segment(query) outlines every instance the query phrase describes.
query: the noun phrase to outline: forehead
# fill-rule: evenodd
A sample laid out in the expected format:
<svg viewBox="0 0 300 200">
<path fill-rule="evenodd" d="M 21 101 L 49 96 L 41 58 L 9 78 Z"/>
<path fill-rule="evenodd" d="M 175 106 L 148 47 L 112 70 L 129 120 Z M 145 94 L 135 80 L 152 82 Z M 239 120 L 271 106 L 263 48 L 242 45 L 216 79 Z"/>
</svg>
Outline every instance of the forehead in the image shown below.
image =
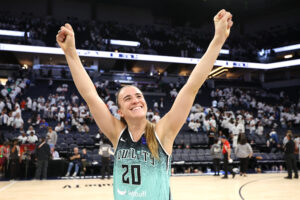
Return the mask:
<svg viewBox="0 0 300 200">
<path fill-rule="evenodd" d="M 137 88 L 132 86 L 124 86 L 126 87 L 122 88 L 119 94 L 119 98 L 121 99 L 129 95 L 131 95 L 132 96 L 138 94 L 136 93 L 141 94 L 143 93 Z"/>
</svg>

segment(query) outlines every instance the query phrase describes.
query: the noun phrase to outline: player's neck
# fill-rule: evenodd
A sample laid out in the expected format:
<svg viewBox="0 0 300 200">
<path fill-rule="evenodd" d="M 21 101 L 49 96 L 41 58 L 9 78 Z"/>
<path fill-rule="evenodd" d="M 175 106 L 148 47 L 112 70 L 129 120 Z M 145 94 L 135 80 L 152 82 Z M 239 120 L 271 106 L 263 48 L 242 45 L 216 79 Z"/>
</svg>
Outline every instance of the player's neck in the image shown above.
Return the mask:
<svg viewBox="0 0 300 200">
<path fill-rule="evenodd" d="M 145 131 L 146 125 L 147 123 L 147 119 L 146 118 L 141 120 L 127 121 L 128 128 L 130 132 L 131 133 L 134 140 L 135 141 L 137 141 Z"/>
</svg>

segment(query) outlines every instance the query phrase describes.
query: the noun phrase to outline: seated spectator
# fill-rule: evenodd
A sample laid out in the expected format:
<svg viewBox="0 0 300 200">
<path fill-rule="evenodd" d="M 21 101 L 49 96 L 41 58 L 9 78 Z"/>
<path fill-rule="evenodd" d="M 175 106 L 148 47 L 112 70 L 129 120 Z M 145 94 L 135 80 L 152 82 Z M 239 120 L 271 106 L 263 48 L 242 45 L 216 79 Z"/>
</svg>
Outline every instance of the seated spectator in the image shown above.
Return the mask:
<svg viewBox="0 0 300 200">
<path fill-rule="evenodd" d="M 257 128 L 256 133 L 260 136 L 262 136 L 263 135 L 264 127 L 263 127 L 261 122 L 259 121 L 257 125 Z"/>
<path fill-rule="evenodd" d="M 63 122 L 59 122 L 55 128 L 55 132 L 58 133 L 63 133 L 64 127 L 64 123 Z"/>
<path fill-rule="evenodd" d="M 157 112 L 156 111 L 151 121 L 154 123 L 158 123 L 158 122 L 160 119 L 159 113 Z"/>
<path fill-rule="evenodd" d="M 68 159 L 70 159 L 70 164 L 69 162 L 68 170 L 65 176 L 70 176 L 71 171 L 74 165 L 75 165 L 75 170 L 72 176 L 74 176 L 74 177 L 78 174 L 81 161 L 81 159 L 80 161 L 81 155 L 80 156 L 79 151 L 78 147 L 76 147 L 73 149 L 73 153 L 72 156 Z"/>
<path fill-rule="evenodd" d="M 66 121 L 64 127 L 64 133 L 67 134 L 71 132 L 71 126 L 68 121 Z"/>
<path fill-rule="evenodd" d="M 35 134 L 36 133 L 33 127 L 34 126 L 29 126 L 29 127 L 26 133 L 28 135 L 30 135 L 31 131 L 32 132 Z"/>
<path fill-rule="evenodd" d="M 48 121 L 47 123 L 45 119 L 41 119 L 40 123 L 39 124 L 40 126 L 39 127 L 40 129 L 45 128 L 47 128 L 49 126 Z"/>
<path fill-rule="evenodd" d="M 53 147 L 50 149 L 51 155 L 52 160 L 60 160 L 61 159 L 58 152 L 55 150 L 55 147 Z"/>
<path fill-rule="evenodd" d="M 18 140 L 21 144 L 25 144 L 26 143 L 28 138 L 27 137 L 25 132 L 23 131 L 21 131 L 21 135 L 19 137 L 18 135 Z"/>
<path fill-rule="evenodd" d="M 31 131 L 29 136 L 27 136 L 27 142 L 30 144 L 34 144 L 38 142 L 38 137 L 33 133 L 35 132 Z"/>
<path fill-rule="evenodd" d="M 188 125 L 188 126 L 190 129 L 191 130 L 195 132 L 198 132 L 200 127 L 200 123 L 197 123 L 193 120 L 191 120 Z"/>
</svg>

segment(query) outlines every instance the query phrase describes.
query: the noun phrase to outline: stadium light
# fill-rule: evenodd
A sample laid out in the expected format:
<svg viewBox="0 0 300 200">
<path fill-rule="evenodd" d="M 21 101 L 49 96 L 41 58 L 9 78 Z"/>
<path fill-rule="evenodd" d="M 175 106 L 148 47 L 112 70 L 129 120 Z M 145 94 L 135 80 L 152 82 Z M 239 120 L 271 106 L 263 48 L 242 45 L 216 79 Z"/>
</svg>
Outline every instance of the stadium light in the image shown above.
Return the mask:
<svg viewBox="0 0 300 200">
<path fill-rule="evenodd" d="M 21 31 L 4 30 L 3 30 L 0 30 L 0 35 L 5 36 L 21 37 L 24 37 L 25 36 L 25 32 Z M 27 33 L 27 37 L 30 37 L 30 33 L 28 31 Z"/>
<path fill-rule="evenodd" d="M 287 54 L 289 55 L 285 55 L 284 58 L 287 59 L 294 57 L 293 56 L 293 54 Z"/>
<path fill-rule="evenodd" d="M 171 56 L 167 56 L 151 55 L 143 54 L 125 53 L 104 51 L 100 51 L 84 50 L 78 49 L 77 51 L 78 55 L 83 57 L 106 58 L 115 59 L 136 60 L 140 61 L 161 62 L 173 63 L 188 64 L 196 64 L 201 60 L 198 58 L 179 57 Z M 290 60 L 266 64 L 264 63 L 245 62 L 239 61 L 217 60 L 216 59 L 215 66 L 223 66 L 227 68 L 229 67 L 251 69 L 260 69 L 267 70 L 288 67 L 300 65 L 300 59 L 293 59 L 295 60 Z M 24 45 L 8 44 L 0 43 L 0 51 L 7 51 L 18 52 L 31 53 L 48 54 L 63 55 L 62 49 L 53 47 L 46 47 L 38 46 Z"/>
<path fill-rule="evenodd" d="M 300 44 L 295 44 L 293 45 L 286 46 L 275 48 L 273 48 L 274 52 L 277 53 L 288 51 L 300 49 Z"/>
<path fill-rule="evenodd" d="M 110 44 L 112 45 L 127 46 L 137 47 L 140 46 L 140 42 L 134 41 L 118 40 L 110 39 Z"/>
</svg>

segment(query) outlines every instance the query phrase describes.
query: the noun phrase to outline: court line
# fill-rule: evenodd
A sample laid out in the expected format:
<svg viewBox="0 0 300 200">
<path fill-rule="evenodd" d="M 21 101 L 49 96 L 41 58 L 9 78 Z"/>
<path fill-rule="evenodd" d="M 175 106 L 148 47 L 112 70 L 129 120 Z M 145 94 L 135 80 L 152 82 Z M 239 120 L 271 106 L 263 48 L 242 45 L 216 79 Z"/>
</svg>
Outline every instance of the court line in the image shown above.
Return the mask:
<svg viewBox="0 0 300 200">
<path fill-rule="evenodd" d="M 279 178 L 277 177 L 271 177 L 267 178 L 259 179 L 251 181 L 250 181 L 242 185 L 239 189 L 239 195 L 242 200 L 246 200 L 245 199 L 242 194 L 242 189 L 247 185 L 251 183 L 260 181 L 270 179 Z"/>
<path fill-rule="evenodd" d="M 0 187 L 0 192 L 1 192 L 8 188 L 14 184 L 16 183 L 16 181 L 12 181 L 12 182 L 5 186 L 1 188 Z"/>
</svg>

